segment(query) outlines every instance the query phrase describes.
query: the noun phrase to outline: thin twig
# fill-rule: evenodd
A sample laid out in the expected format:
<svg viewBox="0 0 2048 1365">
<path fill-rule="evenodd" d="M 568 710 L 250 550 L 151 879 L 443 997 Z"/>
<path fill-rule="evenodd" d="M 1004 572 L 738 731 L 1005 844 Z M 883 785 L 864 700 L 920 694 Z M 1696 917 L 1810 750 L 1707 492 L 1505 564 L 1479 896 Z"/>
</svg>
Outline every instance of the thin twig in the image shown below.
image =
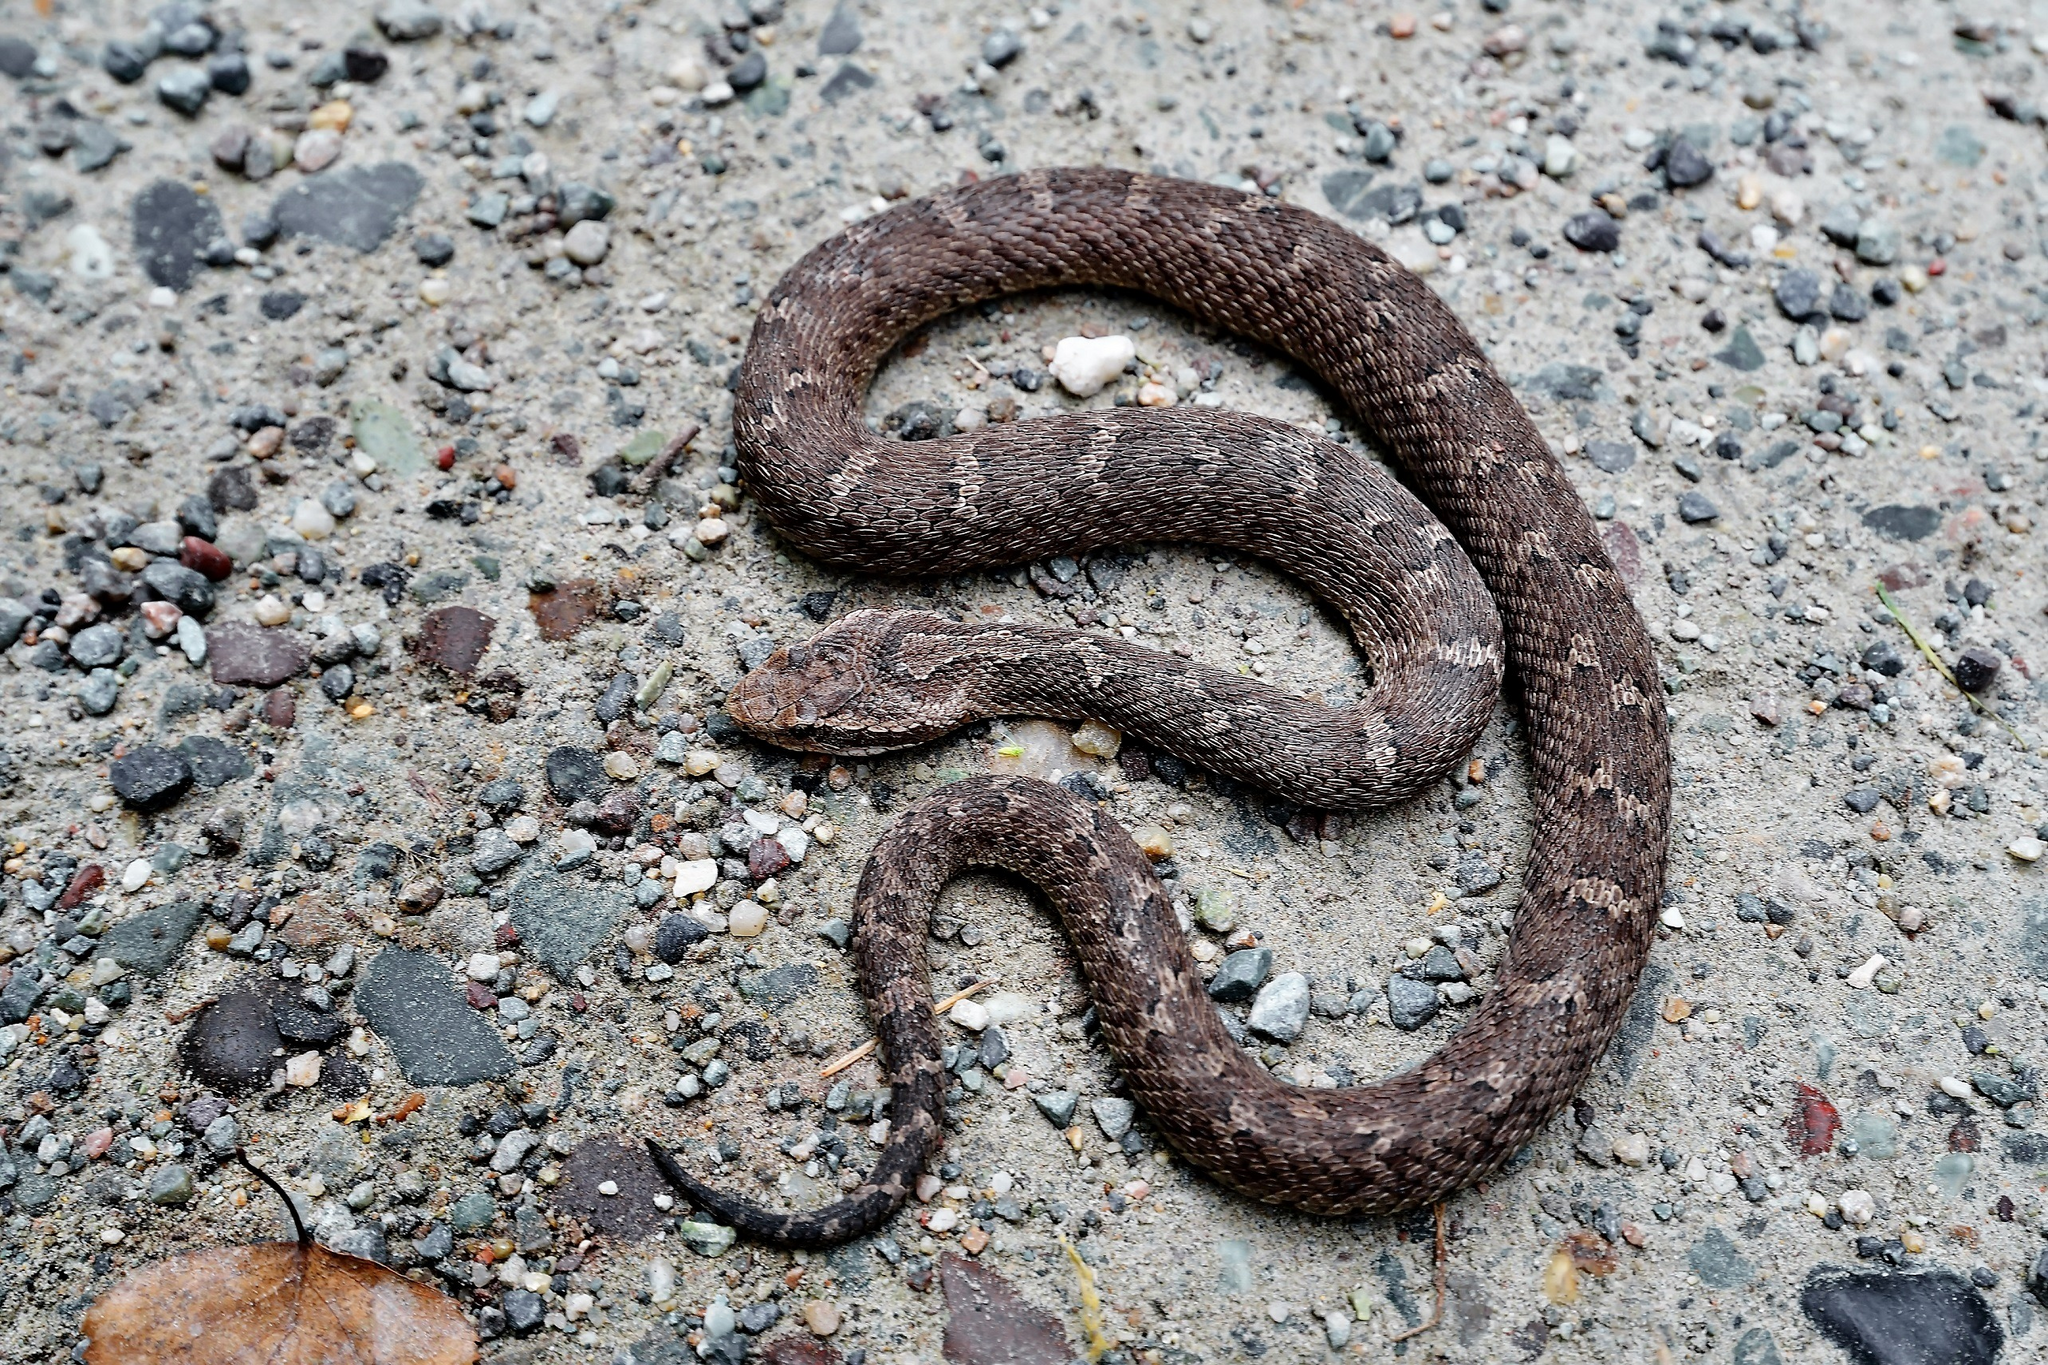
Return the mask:
<svg viewBox="0 0 2048 1365">
<path fill-rule="evenodd" d="M 878 1043 L 872 1039 L 833 1061 L 821 1070 L 820 1079 L 828 1078 L 849 1067 L 873 1053 Z M 976 982 L 933 1006 L 934 1015 L 942 1014 L 953 1006 L 994 982 L 994 977 Z"/>
<path fill-rule="evenodd" d="M 1388 1341 L 1397 1343 L 1418 1335 L 1436 1326 L 1441 1320 L 1445 1303 L 1447 1266 L 1445 1223 L 1445 1203 L 1439 1202 L 1435 1207 L 1435 1298 L 1432 1313 L 1427 1320 L 1390 1337 Z"/>
<path fill-rule="evenodd" d="M 1875 585 L 1876 595 L 1915 646 L 1935 669 L 1966 698 L 1974 709 L 1996 722 L 2024 746 L 2025 741 L 2015 728 L 1975 695 L 1962 687 L 1949 666 L 1915 630 L 1882 583 Z"/>
<path fill-rule="evenodd" d="M 238 1146 L 235 1151 L 236 1158 L 242 1165 L 276 1193 L 283 1202 L 296 1230 L 298 1243 L 303 1247 L 309 1245 L 312 1240 L 301 1218 L 291 1197 L 278 1182 L 263 1169 L 250 1162 L 244 1149 Z"/>
</svg>

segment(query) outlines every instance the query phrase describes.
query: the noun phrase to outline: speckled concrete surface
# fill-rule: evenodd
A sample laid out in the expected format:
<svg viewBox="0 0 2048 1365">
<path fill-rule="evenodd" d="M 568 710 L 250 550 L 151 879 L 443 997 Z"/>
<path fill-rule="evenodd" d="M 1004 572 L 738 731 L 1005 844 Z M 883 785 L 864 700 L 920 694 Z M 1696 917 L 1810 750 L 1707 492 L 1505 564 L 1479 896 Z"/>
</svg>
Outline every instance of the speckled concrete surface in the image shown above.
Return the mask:
<svg viewBox="0 0 2048 1365">
<path fill-rule="evenodd" d="M 947 1332 L 944 1257 L 968 1253 L 1062 1323 L 1071 1353 L 1150 1362 L 1380 1358 L 1735 1362 L 2036 1358 L 2048 1139 L 2033 1126 L 2048 976 L 2044 684 L 2042 76 L 2048 9 L 1877 4 L 1651 10 L 1530 0 L 1429 11 L 1343 3 L 951 7 L 884 3 L 286 6 L 161 10 L 0 4 L 4 93 L 0 602 L 0 815 L 5 821 L 0 1360 L 66 1358 L 90 1300 L 126 1268 L 183 1249 L 279 1234 L 275 1201 L 222 1156 L 240 1140 L 294 1190 L 325 1238 L 452 1290 L 478 1320 L 488 1361 L 765 1359 L 936 1360 Z M 923 584 L 848 579 L 784 554 L 732 482 L 728 383 L 760 294 L 839 224 L 967 176 L 1080 161 L 1217 180 L 1335 215 L 1421 270 L 1487 346 L 1584 492 L 1659 644 L 1678 776 L 1671 899 L 1634 1015 L 1578 1102 L 1505 1173 L 1449 1205 L 1445 1320 L 1394 1346 L 1431 1308 L 1429 1216 L 1343 1224 L 1247 1205 L 1124 1126 L 1077 972 L 1045 908 L 1000 879 L 959 882 L 931 945 L 935 990 L 985 979 L 1002 1046 L 953 1027 L 963 1075 L 938 1185 L 877 1238 L 812 1258 L 723 1243 L 608 1140 L 657 1133 L 725 1183 L 808 1204 L 870 1159 L 872 1062 L 821 1080 L 826 1061 L 869 1036 L 839 934 L 866 849 L 900 806 L 963 772 L 1013 768 L 1066 779 L 1155 843 L 1205 962 L 1255 936 L 1315 997 L 1297 1041 L 1247 1040 L 1297 1084 L 1350 1084 L 1412 1064 L 1457 1026 L 1508 928 L 1532 820 L 1512 705 L 1432 799 L 1328 822 L 1028 718 L 835 772 L 737 737 L 718 704 L 750 660 L 855 606 L 905 604 L 1114 630 L 1340 704 L 1361 688 L 1355 651 L 1297 587 L 1262 569 L 1167 545 Z M 1077 406 L 1043 375 L 1047 346 L 1071 334 L 1133 336 L 1139 371 L 1091 400 L 1220 402 L 1363 439 L 1287 361 L 1202 332 L 1146 300 L 1074 292 L 970 310 L 915 337 L 881 375 L 869 411 L 906 434 Z M 1435 942 L 1469 950 L 1426 1020 L 1391 1020 L 1386 986 Z M 1105 1334 L 1091 1345 L 1066 1239 L 1093 1269 Z M 961 1318 L 949 1349 L 985 1360 L 1003 1324 Z M 1952 1353 L 1920 1356 L 1884 1315 L 1899 1305 Z M 677 924 L 674 883 L 710 858 L 712 887 Z"/>
</svg>

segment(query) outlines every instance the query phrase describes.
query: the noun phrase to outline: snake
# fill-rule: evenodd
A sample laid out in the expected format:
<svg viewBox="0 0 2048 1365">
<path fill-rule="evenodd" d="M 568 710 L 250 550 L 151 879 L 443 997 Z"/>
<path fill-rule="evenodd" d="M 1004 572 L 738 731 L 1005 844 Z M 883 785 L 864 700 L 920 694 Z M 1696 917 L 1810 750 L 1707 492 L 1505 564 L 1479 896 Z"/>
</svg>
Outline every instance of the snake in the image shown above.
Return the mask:
<svg viewBox="0 0 2048 1365">
<path fill-rule="evenodd" d="M 855 893 L 852 951 L 890 1090 L 881 1148 L 856 1186 L 818 1209 L 778 1211 L 712 1186 L 651 1137 L 646 1144 L 662 1175 L 717 1220 L 773 1246 L 828 1247 L 881 1227 L 911 1194 L 945 1134 L 947 1073 L 923 942 L 941 888 L 963 868 L 1003 869 L 1040 889 L 1066 927 L 1123 1084 L 1154 1130 L 1188 1162 L 1250 1199 L 1329 1216 L 1390 1213 L 1438 1202 L 1504 1167 L 1570 1099 L 1622 1026 L 1654 937 L 1668 851 L 1671 783 L 1666 711 L 1645 625 L 1560 461 L 1456 314 L 1419 276 L 1338 223 L 1264 193 L 1110 168 L 1052 168 L 1003 175 L 886 209 L 810 249 L 764 298 L 737 378 L 732 423 L 741 480 L 779 538 L 823 565 L 884 576 L 943 575 L 1143 542 L 1191 542 L 1259 559 L 1299 579 L 1346 624 L 1367 665 L 1362 697 L 1337 705 L 1111 634 L 928 611 L 850 612 L 812 639 L 779 648 L 733 688 L 726 709 L 745 731 L 788 748 L 859 755 L 927 744 L 982 717 L 1025 715 L 1094 719 L 1186 761 L 1320 811 L 1370 807 L 1417 796 L 1471 749 L 1505 688 L 1524 718 L 1533 809 L 1525 876 L 1491 986 L 1437 1050 L 1407 1071 L 1337 1089 L 1286 1082 L 1231 1036 L 1149 859 L 1097 801 L 1033 776 L 978 775 L 943 786 L 910 807 L 873 848 Z M 917 328 L 974 303 L 1026 291 L 1079 286 L 1141 293 L 1290 358 L 1347 407 L 1386 462 L 1317 430 L 1211 406 L 1119 404 L 994 423 L 918 442 L 892 438 L 862 419 L 877 368 Z"/>
</svg>

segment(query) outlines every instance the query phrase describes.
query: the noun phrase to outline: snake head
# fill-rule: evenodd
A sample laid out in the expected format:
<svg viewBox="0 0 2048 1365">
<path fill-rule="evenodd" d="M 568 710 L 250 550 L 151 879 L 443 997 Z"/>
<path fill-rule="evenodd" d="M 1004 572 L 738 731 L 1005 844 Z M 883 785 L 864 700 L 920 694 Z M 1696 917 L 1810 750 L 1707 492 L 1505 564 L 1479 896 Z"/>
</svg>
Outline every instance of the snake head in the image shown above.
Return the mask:
<svg viewBox="0 0 2048 1365">
<path fill-rule="evenodd" d="M 851 613 L 807 641 L 778 649 L 741 680 L 727 699 L 727 711 L 744 731 L 778 747 L 853 756 L 876 754 L 933 741 L 981 716 L 963 680 L 946 678 L 944 639 L 959 633 L 959 625 L 933 613 L 865 609 Z"/>
</svg>

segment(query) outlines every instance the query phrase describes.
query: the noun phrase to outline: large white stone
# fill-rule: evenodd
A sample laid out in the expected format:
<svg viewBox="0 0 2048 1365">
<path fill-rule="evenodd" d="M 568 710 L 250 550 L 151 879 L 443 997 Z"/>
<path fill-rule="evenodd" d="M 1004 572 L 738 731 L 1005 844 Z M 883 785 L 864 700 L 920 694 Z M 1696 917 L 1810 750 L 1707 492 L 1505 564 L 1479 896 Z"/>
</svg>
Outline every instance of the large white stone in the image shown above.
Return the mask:
<svg viewBox="0 0 2048 1365">
<path fill-rule="evenodd" d="M 679 902 L 689 896 L 709 890 L 717 882 L 718 866 L 715 859 L 708 858 L 684 862 L 678 868 L 673 890 L 674 896 Z"/>
<path fill-rule="evenodd" d="M 1128 335 L 1098 338 L 1068 337 L 1057 342 L 1049 373 L 1070 393 L 1077 397 L 1092 396 L 1116 378 L 1135 357 L 1135 344 Z"/>
</svg>

